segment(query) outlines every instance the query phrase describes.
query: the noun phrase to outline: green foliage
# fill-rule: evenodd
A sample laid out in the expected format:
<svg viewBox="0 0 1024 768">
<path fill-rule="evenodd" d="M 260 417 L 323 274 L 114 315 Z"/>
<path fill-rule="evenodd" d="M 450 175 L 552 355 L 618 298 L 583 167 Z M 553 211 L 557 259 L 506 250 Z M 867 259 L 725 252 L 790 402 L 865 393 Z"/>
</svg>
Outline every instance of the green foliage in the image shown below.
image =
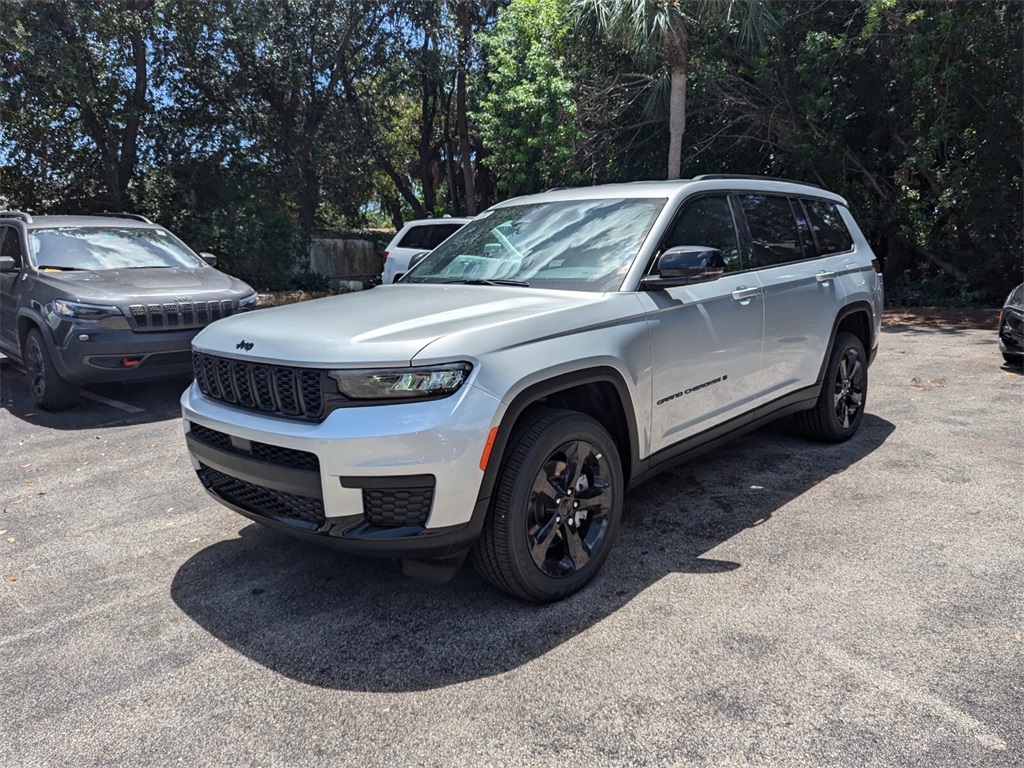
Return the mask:
<svg viewBox="0 0 1024 768">
<path fill-rule="evenodd" d="M 516 196 L 558 185 L 578 184 L 582 179 L 579 170 L 570 166 L 583 132 L 578 122 L 573 90 L 582 73 L 571 69 L 566 59 L 571 17 L 567 0 L 514 0 L 501 14 L 493 32 L 483 38 L 483 47 L 489 66 L 485 95 L 476 116 L 482 140 L 489 149 L 487 164 L 497 174 L 499 189 L 504 196 Z"/>
</svg>

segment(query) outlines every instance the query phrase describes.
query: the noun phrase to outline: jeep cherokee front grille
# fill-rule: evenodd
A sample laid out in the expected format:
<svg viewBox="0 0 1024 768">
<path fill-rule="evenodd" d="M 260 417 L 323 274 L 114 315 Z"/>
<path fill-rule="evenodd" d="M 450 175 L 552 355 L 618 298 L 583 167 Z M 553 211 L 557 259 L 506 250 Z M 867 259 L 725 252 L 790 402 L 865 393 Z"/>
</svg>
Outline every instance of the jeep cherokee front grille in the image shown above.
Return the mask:
<svg viewBox="0 0 1024 768">
<path fill-rule="evenodd" d="M 134 304 L 129 307 L 135 331 L 156 331 L 174 328 L 203 327 L 214 321 L 232 314 L 238 309 L 234 300 L 222 300 L 220 301 L 176 302 L 172 303 Z"/>
<path fill-rule="evenodd" d="M 325 416 L 324 393 L 327 382 L 325 370 L 272 365 L 219 357 L 193 351 L 193 366 L 196 379 L 203 394 L 216 400 L 249 409 L 297 419 L 319 421 Z"/>
</svg>

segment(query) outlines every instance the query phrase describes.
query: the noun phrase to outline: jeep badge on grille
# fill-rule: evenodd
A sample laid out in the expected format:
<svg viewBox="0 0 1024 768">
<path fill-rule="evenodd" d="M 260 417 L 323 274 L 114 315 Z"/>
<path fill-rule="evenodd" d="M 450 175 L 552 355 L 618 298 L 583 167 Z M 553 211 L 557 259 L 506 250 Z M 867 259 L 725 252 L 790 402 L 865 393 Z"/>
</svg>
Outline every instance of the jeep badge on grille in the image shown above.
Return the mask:
<svg viewBox="0 0 1024 768">
<path fill-rule="evenodd" d="M 243 339 L 236 345 L 236 349 L 247 351 L 251 351 L 254 345 L 254 343 L 247 341 Z"/>
</svg>

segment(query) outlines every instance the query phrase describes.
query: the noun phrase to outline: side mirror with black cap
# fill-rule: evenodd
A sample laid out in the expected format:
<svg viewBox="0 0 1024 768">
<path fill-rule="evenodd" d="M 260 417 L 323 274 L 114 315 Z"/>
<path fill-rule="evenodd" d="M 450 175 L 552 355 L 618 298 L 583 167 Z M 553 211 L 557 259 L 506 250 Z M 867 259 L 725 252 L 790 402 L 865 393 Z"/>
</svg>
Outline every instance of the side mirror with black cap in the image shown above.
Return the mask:
<svg viewBox="0 0 1024 768">
<path fill-rule="evenodd" d="M 205 263 L 212 267 L 215 267 L 217 263 L 217 256 L 211 253 L 207 252 L 200 252 L 199 255 Z"/>
<path fill-rule="evenodd" d="M 429 255 L 430 251 L 425 251 L 414 254 L 410 257 L 409 266 L 410 270 L 418 264 L 425 258 Z"/>
<path fill-rule="evenodd" d="M 724 273 L 726 264 L 720 250 L 703 246 L 689 246 L 685 245 L 669 248 L 657 257 L 651 274 L 644 276 L 641 281 L 641 288 L 645 290 L 657 290 L 711 281 L 716 279 Z"/>
<path fill-rule="evenodd" d="M 12 273 L 17 271 L 16 263 L 13 257 L 8 256 L 0 257 L 0 273 Z"/>
</svg>

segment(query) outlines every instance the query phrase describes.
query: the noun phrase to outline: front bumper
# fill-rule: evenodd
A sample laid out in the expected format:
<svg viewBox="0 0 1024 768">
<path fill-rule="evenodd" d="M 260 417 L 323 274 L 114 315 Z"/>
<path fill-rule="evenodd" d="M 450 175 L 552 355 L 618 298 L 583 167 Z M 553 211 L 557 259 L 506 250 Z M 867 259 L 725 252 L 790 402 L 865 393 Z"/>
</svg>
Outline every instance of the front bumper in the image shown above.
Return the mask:
<svg viewBox="0 0 1024 768">
<path fill-rule="evenodd" d="M 51 346 L 51 358 L 63 378 L 77 384 L 129 382 L 188 375 L 192 372 L 191 353 L 191 341 L 201 328 L 142 333 L 101 324 L 61 322 L 55 327 L 51 326 L 52 336 L 48 341 Z"/>
<path fill-rule="evenodd" d="M 1024 311 L 1011 307 L 1004 307 L 1000 316 L 999 347 L 1004 354 L 1015 355 L 1024 355 Z"/>
<path fill-rule="evenodd" d="M 331 412 L 321 424 L 270 416 L 226 405 L 203 396 L 194 382 L 181 398 L 186 438 L 193 465 L 208 493 L 224 505 L 264 525 L 352 552 L 410 559 L 445 558 L 469 549 L 483 524 L 481 489 L 483 474 L 479 464 L 489 430 L 499 417 L 500 400 L 469 385 L 450 398 L 419 403 L 343 408 Z"/>
</svg>

